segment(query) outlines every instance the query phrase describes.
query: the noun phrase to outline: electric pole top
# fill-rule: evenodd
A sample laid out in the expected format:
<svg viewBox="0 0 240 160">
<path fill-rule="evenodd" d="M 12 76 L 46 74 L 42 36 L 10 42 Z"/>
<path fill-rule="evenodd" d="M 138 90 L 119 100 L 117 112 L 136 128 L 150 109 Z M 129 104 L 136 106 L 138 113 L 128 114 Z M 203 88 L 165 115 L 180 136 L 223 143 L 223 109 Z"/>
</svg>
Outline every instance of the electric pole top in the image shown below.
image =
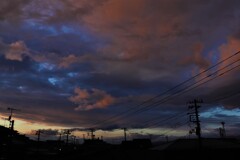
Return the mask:
<svg viewBox="0 0 240 160">
<path fill-rule="evenodd" d="M 10 115 L 8 119 L 10 121 L 12 117 L 13 113 L 13 111 L 21 111 L 18 109 L 12 108 L 8 107 L 10 108 L 7 108 L 7 110 L 10 110 Z"/>
<path fill-rule="evenodd" d="M 189 104 L 188 108 L 194 111 L 191 113 L 189 113 L 189 117 L 190 121 L 191 122 L 196 124 L 195 132 L 198 137 L 199 141 L 199 149 L 201 149 L 201 128 L 200 124 L 199 113 L 198 108 L 199 110 L 200 106 L 199 104 L 204 102 L 203 101 L 198 99 L 194 99 L 194 100 L 189 102 L 188 104 Z"/>
</svg>

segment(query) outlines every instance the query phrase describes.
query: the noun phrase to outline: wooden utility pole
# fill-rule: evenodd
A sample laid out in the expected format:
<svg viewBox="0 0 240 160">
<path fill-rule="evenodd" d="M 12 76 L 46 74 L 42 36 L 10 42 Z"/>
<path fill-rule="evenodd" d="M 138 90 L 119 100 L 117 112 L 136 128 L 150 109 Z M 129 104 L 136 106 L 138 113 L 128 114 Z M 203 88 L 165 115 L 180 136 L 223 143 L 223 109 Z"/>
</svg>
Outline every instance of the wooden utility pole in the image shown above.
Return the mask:
<svg viewBox="0 0 240 160">
<path fill-rule="evenodd" d="M 36 135 L 39 137 L 37 137 L 37 141 L 40 142 L 40 136 L 42 132 L 40 129 L 36 131 Z"/>
<path fill-rule="evenodd" d="M 124 132 L 124 141 L 128 141 L 127 140 L 126 134 L 127 128 L 123 128 Z"/>
<path fill-rule="evenodd" d="M 190 122 L 192 122 L 196 124 L 196 127 L 195 132 L 198 137 L 199 147 L 200 150 L 202 147 L 201 131 L 201 127 L 199 117 L 199 113 L 198 108 L 199 108 L 201 107 L 197 104 L 202 103 L 204 102 L 201 100 L 194 99 L 194 100 L 189 102 L 189 106 L 188 108 L 193 110 L 193 112 L 191 113 L 189 113 L 190 118 Z"/>
<path fill-rule="evenodd" d="M 59 136 L 59 141 L 61 142 L 62 133 L 60 133 Z"/>
<path fill-rule="evenodd" d="M 68 145 L 69 137 L 70 133 L 71 135 L 70 130 L 66 130 L 68 131 L 65 131 L 65 133 L 67 136 L 66 144 Z"/>
<path fill-rule="evenodd" d="M 14 122 L 16 121 L 12 120 L 13 112 L 14 111 L 20 111 L 20 110 L 13 108 L 8 108 L 6 109 L 10 110 L 10 116 L 8 118 L 9 123 L 9 127 L 11 130 L 12 132 L 14 129 Z"/>
<path fill-rule="evenodd" d="M 94 140 L 95 139 L 94 130 L 95 129 L 90 129 L 91 135 L 91 139 Z"/>
<path fill-rule="evenodd" d="M 225 138 L 226 137 L 225 126 L 225 122 L 221 122 L 222 126 L 222 129 L 220 126 L 219 130 L 220 136 L 221 138 Z"/>
<path fill-rule="evenodd" d="M 225 124 L 225 122 L 221 122 L 223 130 L 223 134 L 224 138 L 226 137 Z"/>
</svg>

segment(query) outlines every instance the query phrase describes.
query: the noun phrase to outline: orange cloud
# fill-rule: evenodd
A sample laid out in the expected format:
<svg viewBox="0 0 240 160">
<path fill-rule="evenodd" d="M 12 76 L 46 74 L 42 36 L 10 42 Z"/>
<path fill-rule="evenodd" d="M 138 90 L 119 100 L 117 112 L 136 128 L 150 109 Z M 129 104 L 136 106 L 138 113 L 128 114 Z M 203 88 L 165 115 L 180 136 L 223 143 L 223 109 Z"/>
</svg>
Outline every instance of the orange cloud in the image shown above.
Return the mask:
<svg viewBox="0 0 240 160">
<path fill-rule="evenodd" d="M 75 91 L 74 91 L 76 95 L 73 96 L 69 98 L 70 101 L 75 103 L 78 104 L 78 107 L 74 109 L 77 110 L 83 110 L 100 109 L 105 108 L 109 106 L 115 102 L 115 98 L 108 94 L 104 91 L 97 89 L 92 89 L 88 91 L 89 90 L 79 88 L 75 88 Z"/>
<path fill-rule="evenodd" d="M 114 0 L 110 1 L 106 1 L 104 5 L 100 6 L 93 11 L 92 14 L 86 15 L 84 18 L 85 25 L 86 25 L 93 31 L 98 34 L 99 34 L 112 39 L 113 43 L 104 50 L 103 53 L 112 57 L 115 57 L 121 60 L 145 60 L 151 56 L 156 56 L 156 54 L 159 54 L 161 46 L 169 41 L 165 38 L 169 37 L 174 38 L 178 33 L 184 25 L 185 19 L 185 13 L 181 13 L 181 10 L 173 4 L 165 1 L 161 2 L 161 6 L 158 1 L 138 0 L 125 1 L 121 0 Z M 168 13 L 170 12 L 166 10 L 165 5 L 173 9 L 173 13 Z M 164 39 L 165 42 L 161 41 Z"/>
<path fill-rule="evenodd" d="M 44 52 L 46 53 L 39 52 L 32 50 L 22 41 L 17 41 L 10 44 L 6 44 L 0 41 L 1 48 L 2 52 L 6 59 L 10 60 L 21 61 L 23 60 L 24 56 L 27 56 L 37 62 L 47 62 L 55 64 L 61 68 L 67 68 L 72 64 L 76 63 L 81 62 L 84 60 L 91 60 L 92 58 L 89 59 L 89 56 L 77 56 L 73 54 L 70 54 L 66 56 L 62 57 L 60 57 L 57 53 L 51 52 Z"/>
<path fill-rule="evenodd" d="M 238 39 L 234 37 L 229 37 L 227 43 L 223 44 L 219 47 L 220 53 L 220 57 L 219 61 L 221 61 L 225 59 L 231 55 L 238 52 L 239 50 L 240 52 L 240 39 Z M 232 62 L 235 61 L 240 58 L 240 54 L 236 55 L 238 56 L 235 56 L 232 58 L 231 59 Z M 225 65 L 229 63 L 229 61 L 227 61 L 222 64 Z"/>
<path fill-rule="evenodd" d="M 197 66 L 198 66 L 198 70 L 202 71 L 203 70 L 204 70 L 210 66 L 210 61 L 202 55 L 204 47 L 202 43 L 195 43 L 192 47 L 192 54 L 188 56 L 184 57 L 184 59 L 179 63 L 182 65 L 186 65 L 193 64 Z"/>
<path fill-rule="evenodd" d="M 15 60 L 22 61 L 23 57 L 23 55 L 25 55 L 29 54 L 29 53 L 28 49 L 23 41 L 17 41 L 13 43 L 12 42 L 9 46 L 9 48 L 6 52 L 5 55 L 6 59 L 13 60 Z"/>
<path fill-rule="evenodd" d="M 74 56 L 76 55 L 71 54 L 66 57 L 63 57 L 60 62 L 59 65 L 59 67 L 61 67 L 65 68 L 70 67 L 68 66 L 79 61 L 79 57 Z"/>
</svg>

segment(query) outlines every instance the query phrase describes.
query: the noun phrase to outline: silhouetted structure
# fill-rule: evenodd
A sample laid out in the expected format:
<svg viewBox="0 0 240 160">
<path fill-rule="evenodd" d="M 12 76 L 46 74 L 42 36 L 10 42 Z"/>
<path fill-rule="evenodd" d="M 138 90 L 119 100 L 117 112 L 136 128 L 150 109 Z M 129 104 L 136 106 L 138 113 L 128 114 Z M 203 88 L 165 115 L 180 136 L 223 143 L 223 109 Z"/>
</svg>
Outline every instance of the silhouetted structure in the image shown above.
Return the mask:
<svg viewBox="0 0 240 160">
<path fill-rule="evenodd" d="M 127 135 L 126 134 L 127 128 L 123 128 L 124 132 L 124 141 L 127 141 Z"/>
<path fill-rule="evenodd" d="M 91 138 L 92 140 L 95 139 L 94 131 L 96 131 L 94 129 L 90 129 L 91 134 Z"/>
<path fill-rule="evenodd" d="M 14 130 L 14 122 L 16 121 L 12 120 L 13 112 L 14 111 L 20 111 L 20 110 L 13 108 L 8 108 L 6 109 L 10 110 L 10 114 L 8 118 L 9 123 L 9 127 L 13 132 Z"/>
<path fill-rule="evenodd" d="M 63 133 L 66 134 L 67 138 L 66 139 L 66 143 L 68 146 L 69 138 L 70 133 L 71 134 L 70 130 L 67 130 Z"/>
<path fill-rule="evenodd" d="M 199 108 L 201 107 L 197 104 L 199 103 L 203 103 L 203 101 L 201 100 L 194 99 L 194 100 L 189 102 L 190 106 L 189 104 L 189 109 L 194 109 L 194 112 L 193 113 L 189 113 L 190 118 L 190 122 L 192 122 L 196 124 L 196 127 L 195 132 L 198 137 L 199 145 L 199 149 L 201 149 L 201 128 L 200 124 L 199 115 L 198 108 Z M 192 131 L 194 131 L 193 129 Z"/>
<path fill-rule="evenodd" d="M 221 122 L 222 126 L 222 129 L 220 126 L 219 130 L 220 138 L 225 138 L 226 137 L 225 126 L 224 127 L 225 123 L 226 122 Z"/>
</svg>

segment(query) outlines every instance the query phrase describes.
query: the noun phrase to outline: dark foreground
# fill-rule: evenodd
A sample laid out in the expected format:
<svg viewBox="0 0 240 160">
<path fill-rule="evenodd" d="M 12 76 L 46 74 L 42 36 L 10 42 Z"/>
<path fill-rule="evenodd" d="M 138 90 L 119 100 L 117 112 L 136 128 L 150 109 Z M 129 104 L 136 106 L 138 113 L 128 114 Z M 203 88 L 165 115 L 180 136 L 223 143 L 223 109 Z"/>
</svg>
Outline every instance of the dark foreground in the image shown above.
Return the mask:
<svg viewBox="0 0 240 160">
<path fill-rule="evenodd" d="M 86 160 L 98 159 L 109 160 L 136 159 L 137 160 L 154 160 L 177 159 L 216 159 L 220 158 L 237 159 L 239 158 L 240 152 L 239 142 L 234 140 L 213 140 L 205 140 L 200 151 L 197 144 L 196 140 L 180 140 L 166 144 L 156 145 L 149 147 L 142 146 L 116 145 L 105 144 L 83 145 L 65 145 L 60 148 L 49 145 L 48 146 L 42 145 L 24 146 L 20 145 L 8 146 L 2 146 L 0 151 L 0 160 L 6 159 L 23 160 Z"/>
</svg>

